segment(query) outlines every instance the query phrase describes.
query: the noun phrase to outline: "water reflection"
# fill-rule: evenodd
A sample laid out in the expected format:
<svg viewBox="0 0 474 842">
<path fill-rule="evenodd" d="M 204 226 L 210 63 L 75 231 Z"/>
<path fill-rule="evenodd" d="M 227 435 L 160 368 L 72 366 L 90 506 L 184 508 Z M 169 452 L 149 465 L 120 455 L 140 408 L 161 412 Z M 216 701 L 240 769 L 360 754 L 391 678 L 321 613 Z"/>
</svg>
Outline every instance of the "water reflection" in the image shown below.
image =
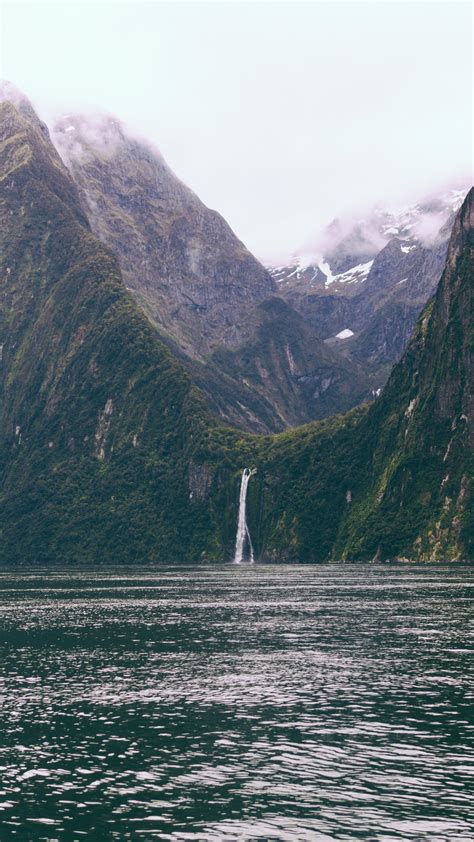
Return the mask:
<svg viewBox="0 0 474 842">
<path fill-rule="evenodd" d="M 469 634 L 474 578 L 472 568 L 448 567 L 231 567 L 88 572 L 0 574 L 1 693 L 0 808 L 1 838 L 50 840 L 67 838 L 203 840 L 271 839 L 286 840 L 469 840 L 474 819 L 468 785 L 472 751 L 472 638 Z"/>
</svg>

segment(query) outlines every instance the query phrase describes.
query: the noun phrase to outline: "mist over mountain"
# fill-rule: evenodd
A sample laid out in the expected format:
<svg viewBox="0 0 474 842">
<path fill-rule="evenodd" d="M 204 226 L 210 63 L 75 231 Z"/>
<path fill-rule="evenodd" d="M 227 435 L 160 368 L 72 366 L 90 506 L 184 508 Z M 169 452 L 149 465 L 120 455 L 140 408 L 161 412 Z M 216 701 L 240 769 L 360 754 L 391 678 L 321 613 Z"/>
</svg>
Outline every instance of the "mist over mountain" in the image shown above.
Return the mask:
<svg viewBox="0 0 474 842">
<path fill-rule="evenodd" d="M 278 290 L 270 274 L 254 259 L 218 213 L 207 208 L 172 172 L 160 154 L 143 139 L 134 138 L 116 118 L 65 115 L 54 127 L 52 138 L 77 185 L 91 225 L 98 237 L 118 256 L 125 283 L 172 350 L 178 354 L 223 420 L 256 432 L 273 432 L 350 408 L 371 396 L 371 383 L 359 363 L 342 358 L 336 350 L 325 346 L 310 325 L 304 323 L 288 302 L 263 306 Z"/>
<path fill-rule="evenodd" d="M 394 236 L 410 243 L 418 242 L 425 246 L 432 246 L 441 238 L 446 239 L 445 232 L 440 234 L 446 225 L 452 226 L 453 215 L 460 206 L 468 189 L 468 185 L 461 185 L 441 190 L 406 206 L 379 205 L 361 215 L 342 213 L 323 229 L 316 233 L 314 237 L 295 251 L 288 265 L 301 272 L 306 268 L 318 266 L 321 262 L 330 264 L 331 271 L 327 276 L 330 286 L 332 276 L 345 273 L 355 265 L 353 258 L 360 257 L 359 263 L 374 257 Z M 278 267 L 270 264 L 276 276 L 278 268 L 282 276 L 284 267 Z"/>
<path fill-rule="evenodd" d="M 246 321 L 250 309 L 275 291 L 275 285 L 270 276 L 237 239 L 219 214 L 209 209 L 173 174 L 160 155 L 151 146 L 128 135 L 117 119 L 104 117 L 94 120 L 80 117 L 65 117 L 54 128 L 54 140 L 80 191 L 94 230 L 120 257 L 127 284 L 138 293 L 151 318 L 165 330 L 169 330 L 188 354 L 200 356 L 219 344 L 234 346 L 246 338 Z"/>
<path fill-rule="evenodd" d="M 4 563 L 94 561 L 178 561 L 229 558 L 233 546 L 242 465 L 256 465 L 257 473 L 249 485 L 248 518 L 258 558 L 312 561 L 380 558 L 459 559 L 472 557 L 470 417 L 474 194 L 471 190 L 455 219 L 441 283 L 422 313 L 407 348 L 380 397 L 369 406 L 274 436 L 255 436 L 222 424 L 176 345 L 168 343 L 126 286 L 117 257 L 90 229 L 84 185 L 76 186 L 39 120 L 6 101 L 0 105 L 1 169 L 0 173 L 1 259 L 0 325 L 2 352 L 0 395 L 2 487 L 0 500 L 1 556 Z M 251 375 L 253 362 L 263 355 L 288 310 L 284 301 L 271 298 L 256 307 L 265 307 L 249 338 L 249 360 L 244 359 L 245 345 L 225 348 L 225 354 L 239 354 L 232 364 Z M 291 329 L 305 335 L 304 321 L 291 315 Z M 139 190 L 126 205 L 141 210 Z M 285 355 L 289 368 L 302 365 L 291 353 Z M 255 270 L 266 285 L 268 275 L 257 264 Z M 253 376 L 265 379 L 265 373 L 257 366 Z M 267 399 L 278 391 L 274 380 Z M 287 399 L 274 397 L 276 409 Z M 94 157 L 91 168 L 105 166 Z M 160 209 L 163 193 L 153 197 Z M 396 249 L 393 240 L 384 249 Z"/>
<path fill-rule="evenodd" d="M 309 249 L 303 252 L 288 266 L 268 267 L 282 296 L 304 316 L 320 336 L 352 360 L 365 365 L 375 378 L 377 388 L 383 385 L 393 364 L 399 359 L 407 343 L 421 309 L 435 289 L 444 264 L 449 236 L 455 213 L 467 191 L 455 188 L 445 192 L 441 195 L 397 210 L 377 209 L 365 218 L 336 219 L 315 241 L 312 254 Z"/>
<path fill-rule="evenodd" d="M 337 218 L 314 242 L 320 258 L 312 263 L 308 249 L 289 267 L 269 267 L 268 273 L 248 252 L 219 215 L 209 209 L 174 175 L 159 152 L 144 139 L 135 137 L 115 118 L 66 115 L 55 125 L 52 136 L 77 185 L 94 232 L 118 255 L 126 284 L 161 333 L 163 340 L 172 345 L 223 420 L 256 432 L 272 432 L 351 408 L 372 396 L 385 383 L 392 365 L 401 357 L 422 307 L 434 290 L 443 267 L 450 227 L 463 193 L 457 189 L 397 210 L 379 208 L 365 218 Z M 265 316 L 267 342 L 261 343 L 263 303 L 276 294 L 285 300 L 288 307 L 273 308 L 271 324 Z M 304 320 L 304 329 L 295 328 L 294 308 Z"/>
</svg>

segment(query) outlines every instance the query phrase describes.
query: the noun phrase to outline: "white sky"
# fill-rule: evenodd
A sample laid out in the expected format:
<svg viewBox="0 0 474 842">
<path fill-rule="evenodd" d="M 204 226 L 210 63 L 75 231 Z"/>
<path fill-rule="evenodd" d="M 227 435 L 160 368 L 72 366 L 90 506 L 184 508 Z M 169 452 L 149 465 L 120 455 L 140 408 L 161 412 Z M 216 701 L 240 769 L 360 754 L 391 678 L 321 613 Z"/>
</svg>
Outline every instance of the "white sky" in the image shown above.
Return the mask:
<svg viewBox="0 0 474 842">
<path fill-rule="evenodd" d="M 2 0 L 1 76 L 13 82 L 29 97 L 47 123 L 64 112 L 96 110 L 111 112 L 154 141 L 174 170 L 210 206 L 220 211 L 247 245 L 260 259 L 282 259 L 338 212 L 361 209 L 377 201 L 403 201 L 456 182 L 468 183 L 472 166 L 472 28 L 470 2 L 250 2 L 132 2 L 65 0 L 58 2 Z"/>
</svg>

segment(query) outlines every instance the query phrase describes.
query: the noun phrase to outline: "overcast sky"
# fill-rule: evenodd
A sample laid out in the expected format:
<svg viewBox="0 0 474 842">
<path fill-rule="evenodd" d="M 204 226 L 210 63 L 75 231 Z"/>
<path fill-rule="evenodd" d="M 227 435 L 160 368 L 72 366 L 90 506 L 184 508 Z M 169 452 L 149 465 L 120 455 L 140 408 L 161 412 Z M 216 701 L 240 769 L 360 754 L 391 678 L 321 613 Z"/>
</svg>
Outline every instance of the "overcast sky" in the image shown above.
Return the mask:
<svg viewBox="0 0 474 842">
<path fill-rule="evenodd" d="M 472 165 L 472 39 L 470 3 L 451 2 L 236 2 L 182 3 L 63 0 L 57 2 L 2 0 L 1 74 L 30 97 L 42 117 L 49 122 L 62 113 L 90 109 L 113 113 L 156 144 L 177 174 L 210 206 L 222 212 L 237 233 L 260 259 L 282 259 L 334 216 L 344 210 L 358 210 L 378 201 L 401 202 L 446 184 L 469 181 Z"/>
</svg>

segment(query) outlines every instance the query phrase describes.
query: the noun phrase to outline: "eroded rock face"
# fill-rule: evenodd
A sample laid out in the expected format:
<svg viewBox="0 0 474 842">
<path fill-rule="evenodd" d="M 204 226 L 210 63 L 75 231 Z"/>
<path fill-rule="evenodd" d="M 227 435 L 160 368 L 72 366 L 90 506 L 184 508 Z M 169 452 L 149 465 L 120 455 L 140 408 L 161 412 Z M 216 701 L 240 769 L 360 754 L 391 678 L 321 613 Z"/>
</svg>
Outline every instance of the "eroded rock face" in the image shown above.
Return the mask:
<svg viewBox="0 0 474 842">
<path fill-rule="evenodd" d="M 208 208 L 172 172 L 159 153 L 146 143 L 128 136 L 120 123 L 112 118 L 101 118 L 94 121 L 81 117 L 67 117 L 58 122 L 53 134 L 55 143 L 78 185 L 94 232 L 119 258 L 125 283 L 153 321 L 161 328 L 169 332 L 187 354 L 199 359 L 218 345 L 235 347 L 247 338 L 246 319 L 252 308 L 274 292 L 275 284 L 268 272 L 249 252 L 218 213 Z"/>
<path fill-rule="evenodd" d="M 198 464 L 194 461 L 190 461 L 189 466 L 189 499 L 193 502 L 207 498 L 213 479 L 213 473 L 207 464 Z"/>
<path fill-rule="evenodd" d="M 266 397 L 276 414 L 275 427 L 281 430 L 347 410 L 369 399 L 371 395 L 368 379 L 362 367 L 345 358 L 322 341 L 302 317 L 282 299 L 275 297 L 268 300 L 257 307 L 253 318 L 254 328 L 251 338 L 243 347 L 234 350 L 216 351 L 213 357 L 220 369 L 239 381 L 251 384 L 258 394 Z"/>
</svg>

